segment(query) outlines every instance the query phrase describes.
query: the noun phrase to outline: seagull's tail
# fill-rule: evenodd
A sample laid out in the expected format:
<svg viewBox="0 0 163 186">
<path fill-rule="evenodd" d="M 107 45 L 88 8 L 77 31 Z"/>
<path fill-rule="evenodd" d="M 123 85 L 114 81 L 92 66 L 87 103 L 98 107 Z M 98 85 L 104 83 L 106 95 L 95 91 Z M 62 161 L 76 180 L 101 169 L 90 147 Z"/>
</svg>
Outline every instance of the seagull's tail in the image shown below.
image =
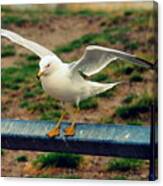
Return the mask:
<svg viewBox="0 0 163 186">
<path fill-rule="evenodd" d="M 121 81 L 113 83 L 101 83 L 89 81 L 90 87 L 91 87 L 90 90 L 91 88 L 90 92 L 91 96 L 99 94 L 104 92 L 110 89 L 111 89 L 117 85 L 123 83 L 123 81 Z"/>
</svg>

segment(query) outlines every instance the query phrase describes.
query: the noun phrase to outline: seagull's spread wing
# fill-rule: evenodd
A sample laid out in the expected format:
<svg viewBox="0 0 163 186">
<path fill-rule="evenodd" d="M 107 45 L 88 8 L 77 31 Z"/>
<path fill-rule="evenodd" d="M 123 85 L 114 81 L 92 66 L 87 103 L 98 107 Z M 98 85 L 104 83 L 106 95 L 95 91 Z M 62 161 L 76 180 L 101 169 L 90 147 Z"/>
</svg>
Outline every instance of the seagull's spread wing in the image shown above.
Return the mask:
<svg viewBox="0 0 163 186">
<path fill-rule="evenodd" d="M 11 31 L 9 31 L 5 29 L 1 29 L 1 35 L 20 45 L 28 49 L 37 54 L 40 58 L 44 57 L 48 55 L 52 55 L 54 56 L 53 52 L 34 42 L 26 39 L 19 35 Z"/>
<path fill-rule="evenodd" d="M 114 61 L 119 58 L 122 59 L 124 59 L 128 61 L 133 63 L 142 65 L 145 67 L 149 68 L 153 68 L 153 64 L 150 63 L 133 55 L 117 50 L 103 47 L 97 46 L 88 46 L 83 56 L 77 61 L 70 64 L 70 68 L 73 73 L 76 72 L 82 71 L 85 75 L 90 76 L 97 73 L 107 66 L 107 65 L 113 61 Z"/>
</svg>

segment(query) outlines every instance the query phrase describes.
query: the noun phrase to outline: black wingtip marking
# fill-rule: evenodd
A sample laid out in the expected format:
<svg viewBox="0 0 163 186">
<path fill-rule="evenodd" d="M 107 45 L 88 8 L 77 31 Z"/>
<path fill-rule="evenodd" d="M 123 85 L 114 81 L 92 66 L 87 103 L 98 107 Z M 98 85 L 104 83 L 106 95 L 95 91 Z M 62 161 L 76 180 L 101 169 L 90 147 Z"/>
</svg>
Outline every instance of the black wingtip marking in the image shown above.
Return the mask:
<svg viewBox="0 0 163 186">
<path fill-rule="evenodd" d="M 137 57 L 136 58 L 136 59 L 143 62 L 144 64 L 145 65 L 152 69 L 155 69 L 157 65 L 157 63 L 154 64 L 144 59 Z"/>
</svg>

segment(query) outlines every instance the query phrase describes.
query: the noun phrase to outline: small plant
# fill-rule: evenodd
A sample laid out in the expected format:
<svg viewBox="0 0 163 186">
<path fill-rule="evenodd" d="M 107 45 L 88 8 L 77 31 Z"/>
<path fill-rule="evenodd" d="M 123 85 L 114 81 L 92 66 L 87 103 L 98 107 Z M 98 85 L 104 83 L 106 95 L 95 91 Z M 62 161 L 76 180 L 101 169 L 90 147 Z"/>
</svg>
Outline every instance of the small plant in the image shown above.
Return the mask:
<svg viewBox="0 0 163 186">
<path fill-rule="evenodd" d="M 124 16 L 131 16 L 133 14 L 133 10 L 128 10 L 130 9 L 124 11 Z"/>
<path fill-rule="evenodd" d="M 64 153 L 46 153 L 48 154 L 43 154 L 38 156 L 33 162 L 33 164 L 39 167 L 39 168 L 52 167 L 50 166 L 60 167 L 73 168 L 77 168 L 79 165 L 82 159 L 82 157 L 80 155 Z"/>
<path fill-rule="evenodd" d="M 5 153 L 4 149 L 1 149 L 1 155 L 2 157 Z"/>
<path fill-rule="evenodd" d="M 139 116 L 140 113 L 145 113 L 149 111 L 150 109 L 150 107 L 153 101 L 153 98 L 147 94 L 144 94 L 143 96 L 139 98 L 136 102 L 129 105 L 127 105 L 121 106 L 116 109 L 116 114 L 120 117 L 124 119 L 126 118 L 130 118 L 134 117 Z"/>
<path fill-rule="evenodd" d="M 28 161 L 27 157 L 24 155 L 20 156 L 19 155 L 16 159 L 16 161 L 20 162 L 24 162 Z"/>
<path fill-rule="evenodd" d="M 109 124 L 114 124 L 114 122 L 113 118 L 109 117 L 105 117 L 101 119 L 100 122 L 100 123 Z"/>
<path fill-rule="evenodd" d="M 25 58 L 29 61 L 35 61 L 40 59 L 37 55 L 33 54 L 29 55 Z"/>
<path fill-rule="evenodd" d="M 133 125 L 142 126 L 144 124 L 142 122 L 138 121 L 128 121 L 127 124 L 129 125 Z"/>
<path fill-rule="evenodd" d="M 84 100 L 79 103 L 80 109 L 88 109 L 97 108 L 98 107 L 98 103 L 96 98 L 94 97 L 90 97 L 92 98 L 89 98 L 85 100 Z"/>
<path fill-rule="evenodd" d="M 112 180 L 127 180 L 127 177 L 125 176 L 115 176 L 110 179 Z"/>
<path fill-rule="evenodd" d="M 42 174 L 34 176 L 31 178 L 54 178 L 67 179 L 80 179 L 81 177 L 77 175 L 53 175 L 45 174 Z"/>
<path fill-rule="evenodd" d="M 27 88 L 24 92 L 24 93 L 23 97 L 26 98 L 31 98 L 36 96 L 34 92 L 33 92 L 29 89 Z"/>
<path fill-rule="evenodd" d="M 17 26 L 21 26 L 28 22 L 28 20 L 27 19 L 22 17 L 23 16 L 17 16 L 13 15 L 15 16 L 11 15 L 7 15 L 3 17 L 2 20 L 2 27 L 9 26 L 7 25 L 15 24 Z"/>
<path fill-rule="evenodd" d="M 130 94 L 123 99 L 123 103 L 131 103 L 136 96 L 135 94 Z"/>
<path fill-rule="evenodd" d="M 143 81 L 143 78 L 139 72 L 135 72 L 131 75 L 130 80 L 130 81 L 135 82 L 139 82 Z"/>
<path fill-rule="evenodd" d="M 90 79 L 93 81 L 101 82 L 104 81 L 108 79 L 108 75 L 104 73 L 99 73 L 95 75 L 93 75 L 95 76 Z"/>
<path fill-rule="evenodd" d="M 108 162 L 107 169 L 109 171 L 122 171 L 135 170 L 141 167 L 143 162 L 142 160 L 133 159 L 123 158 L 118 158 L 120 159 L 115 159 L 111 161 Z"/>
<path fill-rule="evenodd" d="M 16 51 L 13 45 L 6 45 L 2 47 L 2 51 L 1 56 L 2 57 L 14 56 L 16 53 Z"/>
</svg>

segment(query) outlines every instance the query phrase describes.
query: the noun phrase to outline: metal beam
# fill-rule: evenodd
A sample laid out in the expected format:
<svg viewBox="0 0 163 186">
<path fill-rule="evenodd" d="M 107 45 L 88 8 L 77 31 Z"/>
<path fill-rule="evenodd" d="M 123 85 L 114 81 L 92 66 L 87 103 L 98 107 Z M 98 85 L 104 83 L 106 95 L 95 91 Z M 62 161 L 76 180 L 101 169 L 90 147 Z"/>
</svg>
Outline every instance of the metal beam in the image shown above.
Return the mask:
<svg viewBox="0 0 163 186">
<path fill-rule="evenodd" d="M 90 124 L 80 123 L 76 125 L 76 132 L 75 136 L 69 137 L 64 137 L 64 130 L 70 123 L 62 123 L 61 128 L 61 135 L 57 137 L 53 138 L 48 138 L 46 134 L 50 130 L 54 127 L 54 123 L 49 121 L 28 121 L 20 120 L 2 119 L 1 124 L 1 142 L 2 148 L 18 150 L 20 149 L 23 150 L 48 151 L 63 152 L 78 153 L 83 154 L 112 156 L 129 157 L 135 158 L 150 159 L 150 127 L 142 126 L 116 125 L 118 124 Z"/>
</svg>

